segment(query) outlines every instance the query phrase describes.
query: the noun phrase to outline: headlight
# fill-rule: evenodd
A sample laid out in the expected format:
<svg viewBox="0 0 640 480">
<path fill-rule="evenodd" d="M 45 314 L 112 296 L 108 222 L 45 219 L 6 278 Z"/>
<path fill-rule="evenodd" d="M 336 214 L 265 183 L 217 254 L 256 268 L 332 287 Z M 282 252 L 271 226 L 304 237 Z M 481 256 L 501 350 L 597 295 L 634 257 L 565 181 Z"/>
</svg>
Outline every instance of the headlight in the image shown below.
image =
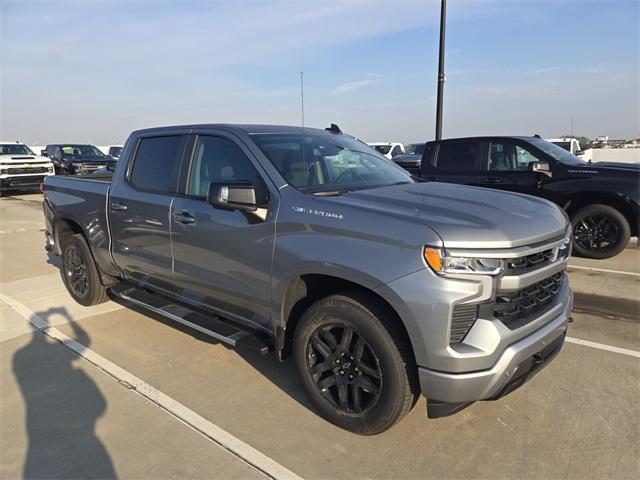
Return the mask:
<svg viewBox="0 0 640 480">
<path fill-rule="evenodd" d="M 557 251 L 555 256 L 554 261 L 561 259 L 570 257 L 572 250 L 572 229 L 570 228 L 564 239 L 562 244 L 557 247 Z"/>
<path fill-rule="evenodd" d="M 427 264 L 438 274 L 469 274 L 498 275 L 503 271 L 504 267 L 503 259 L 487 258 L 457 257 L 449 256 L 443 248 L 425 247 L 423 253 L 424 258 Z"/>
</svg>

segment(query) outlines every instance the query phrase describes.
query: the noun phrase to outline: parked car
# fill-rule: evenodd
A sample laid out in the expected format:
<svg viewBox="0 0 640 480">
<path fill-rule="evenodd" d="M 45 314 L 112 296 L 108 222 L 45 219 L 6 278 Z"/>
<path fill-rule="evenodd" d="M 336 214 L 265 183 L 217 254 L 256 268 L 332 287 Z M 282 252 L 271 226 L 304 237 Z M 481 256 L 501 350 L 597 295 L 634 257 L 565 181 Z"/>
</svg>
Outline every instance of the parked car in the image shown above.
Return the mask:
<svg viewBox="0 0 640 480">
<path fill-rule="evenodd" d="M 466 184 L 529 194 L 551 200 L 566 211 L 572 222 L 574 250 L 581 256 L 598 259 L 610 258 L 621 252 L 628 244 L 630 236 L 637 236 L 639 231 L 640 169 L 625 164 L 605 163 L 588 163 L 564 149 L 538 137 L 503 137 L 488 137 L 457 138 L 428 143 L 421 162 L 420 176 L 427 180 Z"/>
<path fill-rule="evenodd" d="M 386 158 L 391 159 L 398 155 L 404 154 L 404 145 L 401 143 L 393 142 L 389 143 L 379 142 L 375 142 L 373 143 L 369 143 L 368 145 L 373 148 Z"/>
<path fill-rule="evenodd" d="M 51 159 L 54 165 L 57 174 L 62 175 L 89 174 L 98 169 L 105 169 L 108 157 L 95 146 L 87 144 L 51 144 L 46 146 L 44 151 L 45 155 Z"/>
<path fill-rule="evenodd" d="M 110 146 L 108 152 L 108 156 L 112 157 L 113 159 L 117 160 L 120 158 L 123 148 L 122 146 Z"/>
<path fill-rule="evenodd" d="M 36 155 L 29 147 L 22 143 L 16 142 L 0 142 L 0 197 L 7 191 L 28 187 L 37 186 L 42 182 L 45 177 L 54 174 L 53 164 L 48 158 Z"/>
<path fill-rule="evenodd" d="M 565 272 L 571 247 L 570 227 L 565 214 L 555 204 L 532 196 L 417 180 L 364 144 L 332 127 L 329 131 L 306 128 L 256 125 L 197 125 L 139 130 L 130 135 L 112 178 L 49 177 L 44 186 L 44 206 L 47 247 L 62 258 L 62 277 L 71 296 L 83 306 L 106 301 L 107 292 L 234 346 L 263 353 L 273 349 L 280 360 L 292 354 L 302 386 L 323 418 L 359 434 L 376 434 L 392 426 L 411 409 L 420 393 L 427 395 L 428 415 L 435 417 L 453 413 L 478 400 L 495 400 L 521 386 L 556 355 L 563 344 L 573 299 Z"/>
<path fill-rule="evenodd" d="M 579 141 L 577 139 L 569 137 L 564 138 L 554 138 L 546 139 L 547 141 L 556 145 L 568 151 L 574 155 L 579 156 L 583 154 Z"/>
<path fill-rule="evenodd" d="M 425 143 L 414 143 L 407 146 L 404 154 L 393 157 L 393 161 L 413 175 L 419 176 L 419 173 L 421 160 L 425 147 Z"/>
</svg>

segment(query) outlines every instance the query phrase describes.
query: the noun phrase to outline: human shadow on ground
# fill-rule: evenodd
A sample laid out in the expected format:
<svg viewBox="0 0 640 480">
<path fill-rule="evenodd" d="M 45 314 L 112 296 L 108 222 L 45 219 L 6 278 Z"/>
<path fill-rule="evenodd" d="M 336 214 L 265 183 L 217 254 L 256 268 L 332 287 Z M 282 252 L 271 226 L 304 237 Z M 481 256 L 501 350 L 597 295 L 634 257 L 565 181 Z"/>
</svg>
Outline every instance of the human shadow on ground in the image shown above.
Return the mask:
<svg viewBox="0 0 640 480">
<path fill-rule="evenodd" d="M 26 406 L 26 428 L 28 436 L 28 449 L 23 471 L 24 478 L 30 479 L 45 478 L 115 478 L 116 474 L 112 461 L 105 447 L 96 434 L 96 421 L 106 412 L 107 402 L 97 386 L 81 367 L 74 364 L 80 357 L 40 331 L 34 331 L 29 343 L 14 354 L 13 361 L 13 371 Z M 74 340 L 86 348 L 90 346 L 90 338 L 80 325 L 75 323 L 65 308 L 53 308 L 35 315 L 32 321 L 42 329 L 50 324 L 50 319 L 56 315 L 61 315 L 67 319 L 74 333 Z"/>
</svg>

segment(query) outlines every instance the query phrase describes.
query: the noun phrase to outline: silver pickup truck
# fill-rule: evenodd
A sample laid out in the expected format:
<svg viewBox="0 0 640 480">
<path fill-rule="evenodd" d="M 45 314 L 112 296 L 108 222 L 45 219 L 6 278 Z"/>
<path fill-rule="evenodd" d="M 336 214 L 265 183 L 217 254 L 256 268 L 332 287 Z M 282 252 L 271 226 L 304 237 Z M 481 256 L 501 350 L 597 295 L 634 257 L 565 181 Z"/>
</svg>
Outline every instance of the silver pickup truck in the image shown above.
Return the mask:
<svg viewBox="0 0 640 480">
<path fill-rule="evenodd" d="M 571 247 L 569 222 L 561 209 L 548 201 L 529 196 L 458 185 L 418 181 L 361 142 L 341 132 L 334 124 L 326 130 L 279 126 L 218 124 L 158 128 L 136 131 L 128 139 L 113 176 L 48 177 L 44 185 L 47 248 L 62 257 L 64 283 L 74 299 L 85 306 L 107 301 L 107 293 L 186 325 L 230 345 L 264 354 L 272 349 L 281 361 L 291 354 L 303 386 L 321 416 L 341 427 L 362 434 L 375 434 L 389 428 L 411 409 L 421 392 L 426 397 L 429 417 L 449 415 L 476 401 L 497 399 L 522 385 L 550 361 L 562 347 L 573 300 L 565 271 Z"/>
</svg>

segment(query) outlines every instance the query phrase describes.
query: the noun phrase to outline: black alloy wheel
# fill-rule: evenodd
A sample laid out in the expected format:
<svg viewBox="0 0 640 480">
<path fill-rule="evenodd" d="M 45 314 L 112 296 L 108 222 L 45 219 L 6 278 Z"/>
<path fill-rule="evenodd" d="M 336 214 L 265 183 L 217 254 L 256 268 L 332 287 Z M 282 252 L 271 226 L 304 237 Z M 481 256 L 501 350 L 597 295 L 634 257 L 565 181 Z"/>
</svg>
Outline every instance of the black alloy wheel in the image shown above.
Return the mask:
<svg viewBox="0 0 640 480">
<path fill-rule="evenodd" d="M 67 284 L 74 295 L 80 297 L 85 297 L 89 289 L 89 276 L 87 266 L 87 261 L 79 250 L 76 244 L 68 246 L 64 253 L 64 273 L 67 278 Z"/>
<path fill-rule="evenodd" d="M 617 210 L 607 205 L 590 205 L 579 210 L 572 217 L 574 251 L 579 255 L 587 258 L 602 259 L 613 257 L 622 251 L 628 243 L 630 236 L 629 224 L 624 216 Z"/>
<path fill-rule="evenodd" d="M 319 327 L 312 335 L 307 347 L 307 368 L 319 392 L 340 412 L 357 416 L 361 416 L 372 409 L 379 402 L 383 379 L 379 358 L 363 335 L 350 326 L 344 324 L 336 323 L 331 325 Z"/>
</svg>

